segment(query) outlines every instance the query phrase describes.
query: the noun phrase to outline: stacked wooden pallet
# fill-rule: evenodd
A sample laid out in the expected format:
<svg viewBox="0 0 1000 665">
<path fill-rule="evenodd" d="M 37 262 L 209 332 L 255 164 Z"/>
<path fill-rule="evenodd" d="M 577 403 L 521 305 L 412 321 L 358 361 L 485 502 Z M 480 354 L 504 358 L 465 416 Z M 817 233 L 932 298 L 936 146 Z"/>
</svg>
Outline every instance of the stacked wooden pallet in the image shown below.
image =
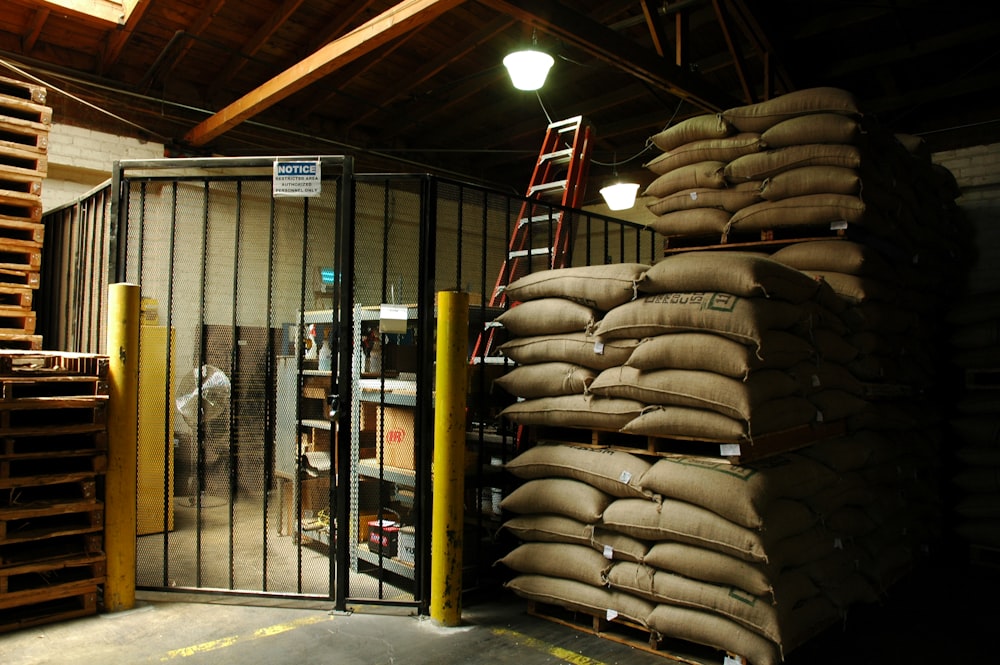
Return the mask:
<svg viewBox="0 0 1000 665">
<path fill-rule="evenodd" d="M 105 575 L 103 482 L 107 464 L 107 356 L 87 354 L 6 350 L 0 352 L 0 549 L 0 632 L 96 613 Z"/>
<path fill-rule="evenodd" d="M 43 238 L 41 187 L 47 172 L 48 138 L 52 116 L 52 109 L 46 105 L 46 88 L 0 76 L 0 348 L 31 350 L 41 349 L 42 337 L 35 334 L 35 314 L 33 310 L 33 292 L 39 285 Z"/>
</svg>

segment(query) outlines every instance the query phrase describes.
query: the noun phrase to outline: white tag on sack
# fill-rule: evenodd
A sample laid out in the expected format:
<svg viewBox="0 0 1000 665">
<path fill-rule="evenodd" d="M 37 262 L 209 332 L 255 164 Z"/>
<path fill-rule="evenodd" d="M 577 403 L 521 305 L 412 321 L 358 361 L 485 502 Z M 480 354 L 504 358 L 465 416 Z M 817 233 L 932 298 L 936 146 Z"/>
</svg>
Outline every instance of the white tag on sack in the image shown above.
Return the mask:
<svg viewBox="0 0 1000 665">
<path fill-rule="evenodd" d="M 720 455 L 725 456 L 739 456 L 741 453 L 741 448 L 740 444 L 720 444 Z"/>
<path fill-rule="evenodd" d="M 812 387 L 820 387 L 821 385 L 821 381 L 819 376 L 815 374 L 813 375 L 812 376 Z"/>
<path fill-rule="evenodd" d="M 848 228 L 848 222 L 845 220 L 838 220 L 830 223 L 830 230 L 844 230 Z"/>
<path fill-rule="evenodd" d="M 698 192 L 694 191 L 690 192 L 690 197 L 692 201 L 694 201 L 698 200 Z"/>
<path fill-rule="evenodd" d="M 612 621 L 617 618 L 618 614 L 617 610 L 612 609 L 608 609 L 606 612 L 606 618 L 608 621 Z"/>
<path fill-rule="evenodd" d="M 605 545 L 603 549 L 603 555 L 605 559 L 612 560 L 613 558 L 613 551 L 614 553 L 613 547 L 609 545 Z"/>
<path fill-rule="evenodd" d="M 628 484 L 632 477 L 632 473 L 627 470 L 623 470 L 619 477 L 619 481 L 624 484 Z"/>
<path fill-rule="evenodd" d="M 594 352 L 599 355 L 603 355 L 604 351 L 604 343 L 601 341 L 596 341 L 594 347 Z"/>
<path fill-rule="evenodd" d="M 723 661 L 723 665 L 746 665 L 745 659 L 739 656 L 726 655 Z"/>
</svg>

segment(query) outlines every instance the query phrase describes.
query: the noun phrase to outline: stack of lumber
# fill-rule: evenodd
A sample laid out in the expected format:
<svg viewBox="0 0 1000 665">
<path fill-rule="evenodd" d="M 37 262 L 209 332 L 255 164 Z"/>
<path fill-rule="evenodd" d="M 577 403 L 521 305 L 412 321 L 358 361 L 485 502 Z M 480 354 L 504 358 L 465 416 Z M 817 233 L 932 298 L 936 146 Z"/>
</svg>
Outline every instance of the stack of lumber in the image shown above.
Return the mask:
<svg viewBox="0 0 1000 665">
<path fill-rule="evenodd" d="M 41 336 L 35 335 L 35 314 L 33 310 L 33 292 L 38 288 L 44 234 L 41 195 L 42 183 L 47 173 L 47 153 L 52 114 L 51 107 L 45 106 L 46 88 L 0 76 L 0 348 L 38 350 L 42 345 Z"/>
<path fill-rule="evenodd" d="M 106 555 L 103 549 L 104 518 L 103 489 L 107 463 L 107 357 L 89 354 L 8 350 L 0 352 L 0 382 L 3 398 L 0 402 L 0 621 L 0 632 L 96 613 L 106 573 Z"/>
</svg>

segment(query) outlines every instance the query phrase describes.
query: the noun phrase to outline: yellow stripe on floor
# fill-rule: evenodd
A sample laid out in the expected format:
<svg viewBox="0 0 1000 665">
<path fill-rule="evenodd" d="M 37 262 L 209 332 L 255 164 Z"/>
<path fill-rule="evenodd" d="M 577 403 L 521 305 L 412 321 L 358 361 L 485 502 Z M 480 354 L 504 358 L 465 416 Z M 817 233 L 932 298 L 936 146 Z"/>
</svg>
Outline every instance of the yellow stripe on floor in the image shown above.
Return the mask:
<svg viewBox="0 0 1000 665">
<path fill-rule="evenodd" d="M 331 619 L 330 615 L 316 615 L 306 617 L 287 623 L 274 625 L 256 630 L 250 635 L 244 636 L 235 635 L 222 638 L 187 647 L 171 650 L 164 656 L 160 658 L 160 662 L 166 662 L 228 647 L 235 644 L 248 642 L 262 638 L 280 634 L 301 627 L 314 624 Z"/>
<path fill-rule="evenodd" d="M 492 629 L 493 634 L 513 639 L 522 645 L 545 653 L 573 665 L 605 665 L 605 663 L 531 637 L 515 631 L 499 628 Z"/>
</svg>

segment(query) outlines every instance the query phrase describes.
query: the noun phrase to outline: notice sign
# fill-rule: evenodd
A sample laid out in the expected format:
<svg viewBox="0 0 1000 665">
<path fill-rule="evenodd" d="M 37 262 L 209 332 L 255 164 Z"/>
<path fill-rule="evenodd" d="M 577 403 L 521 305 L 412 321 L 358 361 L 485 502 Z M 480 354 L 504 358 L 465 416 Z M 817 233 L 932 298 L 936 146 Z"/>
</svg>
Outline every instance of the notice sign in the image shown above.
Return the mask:
<svg viewBox="0 0 1000 665">
<path fill-rule="evenodd" d="M 321 175 L 320 162 L 316 160 L 288 159 L 276 159 L 274 163 L 273 176 L 273 197 L 313 197 L 321 194 Z"/>
</svg>

